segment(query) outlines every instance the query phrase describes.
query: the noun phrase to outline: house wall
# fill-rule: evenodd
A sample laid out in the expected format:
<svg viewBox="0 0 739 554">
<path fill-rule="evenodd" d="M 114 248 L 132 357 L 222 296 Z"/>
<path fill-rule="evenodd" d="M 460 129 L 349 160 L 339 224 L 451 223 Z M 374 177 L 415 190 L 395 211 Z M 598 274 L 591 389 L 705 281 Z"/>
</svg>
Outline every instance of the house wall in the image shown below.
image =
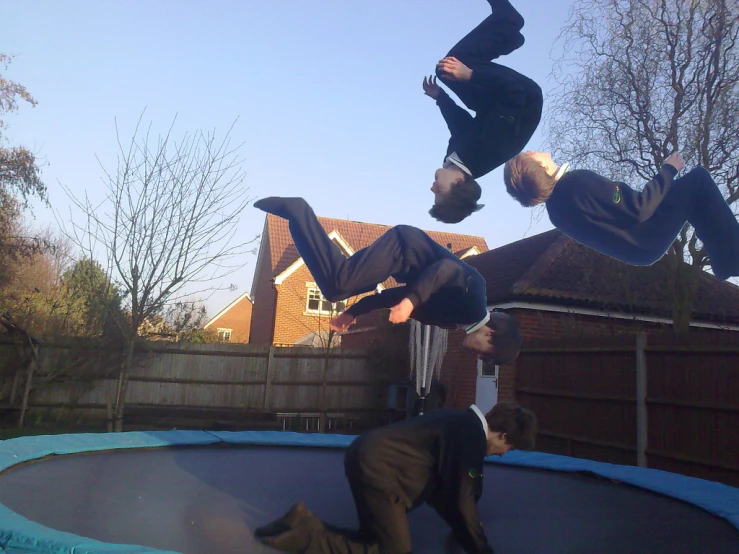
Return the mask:
<svg viewBox="0 0 739 554">
<path fill-rule="evenodd" d="M 280 284 L 275 286 L 277 291 L 276 310 L 274 314 L 274 333 L 272 343 L 278 345 L 293 345 L 297 341 L 309 334 L 322 331 L 327 333 L 330 320 L 338 314 L 334 313 L 326 313 L 316 314 L 307 312 L 307 296 L 309 288 L 315 288 L 315 282 L 307 266 L 303 265 Z M 345 300 L 348 308 L 364 295 L 359 295 Z"/>
<path fill-rule="evenodd" d="M 279 285 L 276 285 L 277 297 L 273 340 L 273 344 L 292 345 L 299 339 L 312 332 L 328 328 L 330 314 L 312 315 L 306 315 L 307 289 L 306 283 L 312 283 L 313 279 L 307 267 L 303 265 Z"/>
<path fill-rule="evenodd" d="M 518 320 L 524 339 L 524 344 L 533 339 L 545 339 L 584 336 L 613 336 L 627 334 L 634 334 L 639 331 L 644 331 L 648 334 L 662 333 L 671 329 L 671 325 L 630 320 L 535 310 L 515 309 L 505 311 Z M 441 374 L 441 379 L 448 391 L 447 407 L 464 409 L 475 401 L 477 373 L 477 361 L 475 356 L 462 349 L 463 331 L 450 331 L 448 345 Z M 516 364 L 498 367 L 498 400 L 509 400 L 515 398 Z M 726 333 L 728 331 L 708 330 L 696 330 L 696 332 Z"/>
<path fill-rule="evenodd" d="M 265 226 L 265 233 L 262 238 L 254 281 L 251 294 L 253 303 L 250 332 L 250 344 L 272 344 L 276 296 L 276 292 L 271 282 L 272 269 L 269 242 Z"/>
<path fill-rule="evenodd" d="M 219 328 L 228 328 L 232 329 L 230 342 L 235 343 L 249 343 L 251 326 L 252 310 L 253 308 L 252 303 L 248 298 L 244 298 L 224 314 L 210 324 L 209 328 L 215 331 Z"/>
</svg>

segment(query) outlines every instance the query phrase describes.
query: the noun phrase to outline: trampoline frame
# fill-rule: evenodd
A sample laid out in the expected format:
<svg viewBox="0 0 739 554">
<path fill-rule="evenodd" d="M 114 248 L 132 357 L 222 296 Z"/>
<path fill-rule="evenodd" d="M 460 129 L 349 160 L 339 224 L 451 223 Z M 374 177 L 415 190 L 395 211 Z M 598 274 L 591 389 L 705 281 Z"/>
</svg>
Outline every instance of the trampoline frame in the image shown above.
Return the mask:
<svg viewBox="0 0 739 554">
<path fill-rule="evenodd" d="M 307 434 L 279 431 L 249 431 L 233 432 L 176 430 L 164 431 L 47 435 L 23 437 L 0 441 L 0 474 L 14 466 L 52 456 L 140 448 L 152 448 L 219 444 L 338 448 L 345 449 L 357 435 L 323 434 Z M 486 463 L 593 475 L 634 486 L 690 503 L 726 520 L 739 530 L 739 489 L 719 483 L 648 468 L 618 465 L 537 452 L 511 451 L 504 456 L 486 458 Z M 0 503 L 0 551 L 9 554 L 21 553 L 118 554 L 181 554 L 136 545 L 110 544 L 52 529 L 25 518 Z"/>
</svg>

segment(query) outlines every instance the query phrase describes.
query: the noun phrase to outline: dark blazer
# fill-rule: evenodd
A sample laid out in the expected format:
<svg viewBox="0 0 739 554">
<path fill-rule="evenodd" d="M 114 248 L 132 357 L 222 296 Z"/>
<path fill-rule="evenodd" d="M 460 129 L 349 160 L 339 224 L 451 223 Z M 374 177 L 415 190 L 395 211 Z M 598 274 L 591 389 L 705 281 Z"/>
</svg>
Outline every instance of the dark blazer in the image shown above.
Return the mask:
<svg viewBox="0 0 739 554">
<path fill-rule="evenodd" d="M 415 307 L 411 315 L 412 318 L 424 324 L 434 325 L 444 328 L 454 328 L 458 325 L 469 325 L 479 322 L 487 315 L 486 282 L 476 269 L 465 263 L 447 249 L 437 243 L 424 232 L 408 226 L 397 226 L 387 233 L 397 234 L 397 240 L 401 245 L 402 256 L 397 257 L 400 266 L 391 274 L 394 279 L 405 285 L 387 289 L 381 293 L 363 297 L 345 311 L 355 317 L 374 310 L 394 306 L 407 296 Z M 382 252 L 373 252 L 373 256 L 382 255 Z M 389 250 L 388 256 L 393 255 Z"/>
<path fill-rule="evenodd" d="M 495 68 L 476 69 L 470 86 L 477 86 L 487 94 L 487 109 L 477 111 L 474 118 L 469 112 L 457 105 L 443 89 L 436 101 L 451 133 L 446 156 L 456 151 L 462 162 L 468 167 L 474 178 L 479 178 L 500 166 L 523 150 L 538 126 L 541 118 L 543 99 L 541 88 L 532 80 L 508 68 L 491 63 Z M 499 75 L 488 78 L 484 71 L 488 69 L 497 73 L 506 71 L 516 75 L 502 82 Z M 496 84 L 492 90 L 486 80 L 490 80 Z"/>
<path fill-rule="evenodd" d="M 346 475 L 353 483 L 374 488 L 400 500 L 409 511 L 425 502 L 434 507 L 452 529 L 454 535 L 468 554 L 492 553 L 478 515 L 477 503 L 482 493 L 483 464 L 486 453 L 486 435 L 479 417 L 472 409 L 462 410 L 439 409 L 422 416 L 406 420 L 373 430 L 357 438 L 348 449 L 345 458 Z"/>
<path fill-rule="evenodd" d="M 665 237 L 650 226 L 644 225 L 657 211 L 670 190 L 677 171 L 674 166 L 665 163 L 653 179 L 646 184 L 640 192 L 621 182 L 612 181 L 592 171 L 586 170 L 571 170 L 560 178 L 546 204 L 549 217 L 554 226 L 577 241 L 610 256 L 633 265 L 650 265 L 662 256 L 665 250 Z M 675 237 L 667 237 L 667 247 Z"/>
</svg>

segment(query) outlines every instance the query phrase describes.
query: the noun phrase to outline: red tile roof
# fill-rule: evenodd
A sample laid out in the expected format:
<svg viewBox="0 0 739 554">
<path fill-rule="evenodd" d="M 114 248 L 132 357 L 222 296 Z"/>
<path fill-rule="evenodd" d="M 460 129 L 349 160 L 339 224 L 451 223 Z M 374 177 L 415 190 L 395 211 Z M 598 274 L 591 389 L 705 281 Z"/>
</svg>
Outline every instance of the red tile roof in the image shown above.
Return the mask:
<svg viewBox="0 0 739 554">
<path fill-rule="evenodd" d="M 277 276 L 298 259 L 299 255 L 290 235 L 287 220 L 268 213 L 267 218 L 267 231 L 269 236 L 272 268 L 272 277 Z M 317 218 L 328 234 L 336 230 L 351 248 L 355 251 L 368 246 L 388 230 L 391 226 L 322 217 Z M 454 252 L 465 252 L 475 246 L 480 253 L 488 252 L 488 246 L 482 237 L 435 231 L 425 231 L 429 236 L 438 243 L 449 248 Z"/>
<path fill-rule="evenodd" d="M 544 302 L 577 307 L 586 307 L 638 314 L 671 317 L 672 312 L 671 279 L 674 274 L 668 259 L 663 259 L 651 266 L 643 267 L 631 266 L 577 243 L 556 229 L 512 243 L 477 256 L 468 257 L 464 260 L 476 268 L 486 278 L 488 301 L 495 304 L 510 301 Z M 720 281 L 708 273 L 702 272 L 699 279 L 693 314 L 695 320 L 729 323 L 739 323 L 739 287 L 727 282 Z"/>
</svg>

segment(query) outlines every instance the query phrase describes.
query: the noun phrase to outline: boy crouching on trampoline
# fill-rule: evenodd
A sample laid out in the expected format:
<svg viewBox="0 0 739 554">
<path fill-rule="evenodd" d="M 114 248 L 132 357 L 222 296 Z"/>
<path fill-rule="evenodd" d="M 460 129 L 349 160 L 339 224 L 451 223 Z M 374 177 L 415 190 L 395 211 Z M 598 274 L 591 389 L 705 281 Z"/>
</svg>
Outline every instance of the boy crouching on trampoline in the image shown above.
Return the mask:
<svg viewBox="0 0 739 554">
<path fill-rule="evenodd" d="M 477 503 L 482 493 L 483 460 L 487 456 L 502 455 L 512 449 L 532 449 L 536 433 L 536 418 L 532 412 L 512 402 L 499 402 L 485 416 L 474 404 L 467 410 L 438 409 L 427 414 L 368 431 L 356 439 L 345 453 L 345 471 L 354 499 L 360 524 L 359 532 L 338 529 L 325 525 L 301 503 L 295 504 L 285 516 L 255 531 L 264 543 L 282 551 L 309 554 L 407 554 L 412 552 L 407 512 L 426 502 L 433 507 L 449 525 L 455 538 L 468 554 L 493 554 L 478 516 Z"/>
</svg>

